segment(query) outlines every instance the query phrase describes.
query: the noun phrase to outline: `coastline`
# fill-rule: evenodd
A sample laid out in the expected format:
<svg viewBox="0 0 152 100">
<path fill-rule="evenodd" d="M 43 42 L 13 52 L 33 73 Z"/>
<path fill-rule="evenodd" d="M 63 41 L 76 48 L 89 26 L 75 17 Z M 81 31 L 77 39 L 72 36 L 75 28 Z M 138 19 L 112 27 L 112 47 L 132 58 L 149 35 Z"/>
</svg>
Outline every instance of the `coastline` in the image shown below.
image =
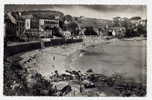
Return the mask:
<svg viewBox="0 0 152 100">
<path fill-rule="evenodd" d="M 69 44 L 58 46 L 48 47 L 42 50 L 36 50 L 24 53 L 25 54 L 21 54 L 22 59 L 23 58 L 21 62 L 20 60 L 20 64 L 26 67 L 30 68 L 30 70 L 35 71 L 40 73 L 48 79 L 50 75 L 54 73 L 55 70 L 58 70 L 59 73 L 64 73 L 65 71 L 70 66 L 66 65 L 66 61 L 65 61 L 68 56 L 79 50 L 87 48 L 89 46 L 99 44 L 103 42 L 105 42 L 108 40 L 104 40 L 100 38 L 102 37 L 85 37 L 83 42 L 79 43 Z M 25 62 L 32 57 L 35 57 L 30 62 L 26 63 Z"/>
<path fill-rule="evenodd" d="M 113 38 L 115 39 L 105 40 L 100 38 L 102 37 L 86 37 L 85 39 L 84 37 L 84 42 L 71 44 L 65 45 L 60 46 L 48 47 L 42 50 L 36 50 L 22 54 L 21 57 L 24 59 L 20 61 L 20 64 L 26 67 L 30 68 L 30 70 L 40 73 L 48 79 L 49 79 L 49 76 L 53 75 L 55 71 L 58 71 L 59 74 L 61 74 L 65 73 L 66 70 L 80 70 L 82 69 L 78 69 L 80 68 L 72 65 L 70 64 L 80 58 L 79 57 L 83 56 L 83 53 L 80 52 L 87 49 L 87 48 L 96 46 L 99 45 L 97 44 L 102 45 L 103 42 L 103 45 L 103 46 L 107 44 L 104 44 L 105 43 L 115 42 L 114 43 L 121 41 L 120 40 Z M 32 57 L 35 58 L 30 61 L 31 62 L 25 63 L 23 62 L 25 62 Z M 136 41 L 141 40 L 135 38 L 134 40 Z M 84 70 L 81 72 L 85 72 L 85 70 Z M 87 67 L 86 70 L 88 69 Z M 131 40 L 133 40 L 132 38 Z"/>
<path fill-rule="evenodd" d="M 143 90 L 138 90 L 137 88 L 137 92 L 140 91 L 141 91 L 142 94 L 140 95 L 145 95 L 146 91 L 145 89 L 146 80 L 139 82 L 133 80 L 125 77 L 119 73 L 115 73 L 115 74 L 111 76 L 107 76 L 102 73 L 99 74 L 93 69 L 94 74 L 101 77 L 105 76 L 106 81 L 107 80 L 104 84 L 103 81 L 95 82 L 94 83 L 96 87 L 92 89 L 85 89 L 85 90 L 82 95 L 79 91 L 79 87 L 80 88 L 76 81 L 79 81 L 77 80 L 71 80 L 67 81 L 63 80 L 59 80 L 56 82 L 53 81 L 51 77 L 52 77 L 55 75 L 55 71 L 58 71 L 59 75 L 62 77 L 66 70 L 71 71 L 79 71 L 79 70 L 76 66 L 75 69 L 70 69 L 70 67 L 66 65 L 66 59 L 68 58 L 72 60 L 76 60 L 80 58 L 75 57 L 71 59 L 71 58 L 68 57 L 70 56 L 78 52 L 82 50 L 86 50 L 95 46 L 95 47 L 101 44 L 102 46 L 103 44 L 105 48 L 106 46 L 106 44 L 110 45 L 114 43 L 119 43 L 120 40 L 116 39 L 106 40 L 102 40 L 102 38 L 100 42 L 98 39 L 97 41 L 97 37 L 93 37 L 95 38 L 90 38 L 90 42 L 88 38 L 87 38 L 85 42 L 81 43 L 71 44 L 59 46 L 52 47 L 46 48 L 42 50 L 36 50 L 29 52 L 24 53 L 20 55 L 15 55 L 22 58 L 19 62 L 22 67 L 23 68 L 28 70 L 25 76 L 26 76 L 26 79 L 27 85 L 32 86 L 31 84 L 38 84 L 36 83 L 32 83 L 36 81 L 31 77 L 31 76 L 39 74 L 40 75 L 46 80 L 50 82 L 54 85 L 52 86 L 58 86 L 57 83 L 63 88 L 66 85 L 70 85 L 72 88 L 72 92 L 66 95 L 69 96 L 67 95 L 76 96 L 88 96 L 90 92 L 91 93 L 98 93 L 96 94 L 92 94 L 92 96 L 94 96 L 98 94 L 100 96 L 107 96 L 118 95 L 119 91 L 117 88 L 121 82 L 121 81 L 125 82 L 121 85 L 130 84 L 130 86 L 139 85 L 142 89 Z M 115 82 L 111 82 L 110 79 L 114 77 L 115 79 L 116 77 L 116 84 Z M 123 79 L 121 80 L 117 79 L 117 76 L 119 76 Z M 84 72 L 80 70 L 82 75 L 85 75 L 85 73 L 82 73 Z M 110 83 L 114 84 L 111 88 Z M 106 91 L 107 89 L 111 89 L 111 91 Z M 127 90 L 126 92 L 124 88 L 124 93 L 127 93 Z M 90 69 L 88 68 L 84 69 L 86 70 Z M 75 92 L 79 92 L 77 93 L 75 95 Z M 122 93 L 121 95 L 126 95 Z M 22 71 L 20 72 L 24 75 L 22 72 Z M 132 92 L 130 91 L 130 93 L 134 93 Z M 138 38 L 137 41 L 135 40 L 137 42 L 138 42 Z M 68 75 L 67 72 L 66 75 Z M 103 85 L 106 84 L 108 85 Z"/>
</svg>

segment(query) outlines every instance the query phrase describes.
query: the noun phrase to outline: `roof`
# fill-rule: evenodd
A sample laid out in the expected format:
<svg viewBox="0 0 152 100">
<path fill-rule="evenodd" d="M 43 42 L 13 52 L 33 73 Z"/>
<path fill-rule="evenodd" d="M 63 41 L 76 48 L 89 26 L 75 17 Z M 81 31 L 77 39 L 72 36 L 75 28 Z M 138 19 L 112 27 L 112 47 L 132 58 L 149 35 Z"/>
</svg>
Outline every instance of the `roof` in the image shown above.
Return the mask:
<svg viewBox="0 0 152 100">
<path fill-rule="evenodd" d="M 23 20 L 23 19 L 19 12 L 8 12 L 3 15 L 5 16 L 4 19 L 5 21 L 9 20 L 11 23 L 16 24 L 18 20 Z"/>
<path fill-rule="evenodd" d="M 10 13 L 7 13 L 8 19 L 14 24 L 18 23 L 16 22 L 16 18 Z"/>
</svg>

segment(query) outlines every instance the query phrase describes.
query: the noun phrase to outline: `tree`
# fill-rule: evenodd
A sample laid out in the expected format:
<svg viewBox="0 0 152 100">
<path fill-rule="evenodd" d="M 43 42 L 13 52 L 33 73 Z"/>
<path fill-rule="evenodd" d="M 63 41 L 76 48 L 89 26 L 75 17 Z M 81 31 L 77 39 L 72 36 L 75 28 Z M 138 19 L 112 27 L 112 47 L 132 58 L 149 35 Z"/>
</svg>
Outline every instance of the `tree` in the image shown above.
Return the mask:
<svg viewBox="0 0 152 100">
<path fill-rule="evenodd" d="M 130 20 L 140 20 L 142 18 L 139 16 L 134 16 L 136 17 L 131 17 Z"/>
<path fill-rule="evenodd" d="M 120 23 L 120 17 L 114 17 L 113 20 L 113 26 L 117 27 L 121 26 Z"/>
<path fill-rule="evenodd" d="M 137 26 L 137 31 L 139 34 L 140 35 L 144 35 L 146 38 L 147 31 L 146 30 L 146 26 L 144 26 L 140 24 Z"/>
<path fill-rule="evenodd" d="M 78 28 L 79 30 L 79 26 L 78 23 L 77 23 L 73 21 L 71 22 L 67 25 L 68 30 L 73 34 L 71 35 L 78 35 L 78 31 L 79 31 Z"/>
<path fill-rule="evenodd" d="M 67 30 L 67 25 L 65 25 L 73 21 L 73 19 L 71 15 L 66 15 L 62 17 L 60 17 L 59 21 L 59 25 L 63 30 Z M 65 24 L 65 21 L 69 22 Z"/>
<path fill-rule="evenodd" d="M 73 21 L 73 17 L 70 15 L 65 15 L 64 18 L 64 22 L 65 20 L 69 21 Z"/>
</svg>

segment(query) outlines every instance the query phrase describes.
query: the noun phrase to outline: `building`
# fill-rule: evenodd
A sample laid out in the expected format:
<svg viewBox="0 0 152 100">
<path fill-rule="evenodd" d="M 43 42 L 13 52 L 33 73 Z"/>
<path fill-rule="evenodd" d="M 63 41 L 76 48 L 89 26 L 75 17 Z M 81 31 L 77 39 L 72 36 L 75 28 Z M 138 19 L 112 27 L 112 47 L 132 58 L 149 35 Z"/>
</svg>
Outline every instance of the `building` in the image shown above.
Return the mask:
<svg viewBox="0 0 152 100">
<path fill-rule="evenodd" d="M 145 18 L 144 20 L 140 20 L 139 23 L 140 24 L 143 26 L 147 26 L 147 20 Z"/>
<path fill-rule="evenodd" d="M 55 11 L 41 10 L 43 11 L 37 10 L 35 11 L 27 11 L 17 12 L 19 11 L 13 12 L 7 12 L 5 15 L 5 28 L 7 36 L 10 36 L 11 33 L 12 37 L 12 38 L 16 37 L 25 41 L 34 40 L 36 40 L 40 38 L 41 37 L 51 37 L 53 33 L 54 34 L 55 34 L 57 30 L 58 27 L 59 29 L 59 19 L 62 15 L 63 17 L 63 13 Z"/>
<path fill-rule="evenodd" d="M 118 37 L 124 37 L 126 34 L 126 28 L 124 27 L 113 27 L 112 30 L 112 35 Z"/>
<path fill-rule="evenodd" d="M 5 24 L 5 39 L 10 40 L 16 40 L 18 36 L 19 38 L 20 34 L 22 34 L 24 30 L 25 21 L 24 20 L 22 17 L 20 17 L 19 13 L 14 12 L 14 13 L 9 12 L 5 14 L 4 22 Z"/>
</svg>

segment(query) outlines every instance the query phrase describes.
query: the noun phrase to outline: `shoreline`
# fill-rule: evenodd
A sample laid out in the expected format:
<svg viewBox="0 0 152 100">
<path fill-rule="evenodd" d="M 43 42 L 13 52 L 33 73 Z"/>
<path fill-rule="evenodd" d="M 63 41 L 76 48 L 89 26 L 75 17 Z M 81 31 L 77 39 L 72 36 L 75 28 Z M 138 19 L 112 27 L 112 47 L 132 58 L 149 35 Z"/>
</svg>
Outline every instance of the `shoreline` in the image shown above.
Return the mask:
<svg viewBox="0 0 152 100">
<path fill-rule="evenodd" d="M 59 46 L 52 47 L 46 48 L 42 50 L 36 50 L 29 52 L 24 53 L 18 56 L 22 58 L 20 62 L 19 62 L 22 67 L 28 70 L 28 72 L 26 78 L 29 86 L 31 84 L 36 84 L 34 79 L 32 79 L 31 75 L 39 74 L 42 75 L 43 78 L 48 81 L 54 86 L 58 86 L 57 83 L 60 85 L 63 83 L 63 86 L 61 86 L 63 88 L 64 86 L 69 84 L 71 86 L 72 90 L 67 96 L 70 94 L 72 96 L 85 96 L 89 95 L 87 91 L 92 92 L 99 94 L 98 96 L 107 96 L 118 95 L 119 89 L 117 89 L 117 87 L 119 88 L 119 84 L 121 85 L 130 84 L 129 88 L 131 86 L 138 85 L 143 89 L 141 90 L 137 90 L 137 92 L 142 91 L 144 93 L 140 95 L 145 95 L 146 91 L 146 85 L 145 81 L 141 82 L 137 82 L 129 78 L 127 78 L 122 75 L 118 73 L 115 73 L 115 74 L 111 76 L 107 76 L 102 73 L 98 74 L 93 70 L 95 76 L 99 78 L 105 76 L 105 82 L 97 79 L 95 82 L 92 82 L 95 84 L 95 88 L 85 88 L 84 94 L 80 94 L 79 91 L 79 84 L 78 84 L 74 81 L 79 81 L 77 80 L 60 80 L 60 76 L 61 78 L 63 74 L 68 75 L 68 73 L 65 73 L 65 69 L 66 70 L 70 71 L 70 68 L 68 66 L 64 65 L 65 63 L 66 58 L 69 58 L 69 56 L 76 52 L 80 50 L 84 50 L 90 48 L 90 46 L 93 47 L 99 44 L 103 44 L 105 47 L 104 43 L 109 42 L 113 43 L 117 43 L 120 41 L 116 39 L 106 40 L 102 40 L 100 41 L 95 38 L 90 38 L 90 42 L 89 39 L 86 39 L 85 44 L 84 42 L 82 43 L 71 44 Z M 59 75 L 58 79 L 57 77 L 54 78 L 58 81 L 55 82 L 54 83 L 51 77 L 54 77 L 56 69 L 58 71 Z M 115 78 L 116 79 L 116 83 L 110 81 L 111 78 Z M 123 78 L 121 80 L 117 79 L 117 75 Z M 82 77 L 86 75 L 86 73 L 83 73 L 81 70 Z M 129 94 L 130 92 L 133 96 L 134 91 L 130 90 Z M 71 69 L 71 71 L 75 71 L 77 72 L 79 70 Z M 128 91 L 127 92 L 124 88 L 124 93 L 127 93 Z M 77 90 L 78 94 L 73 93 L 73 91 L 75 92 L 76 92 Z M 114 84 L 113 85 L 111 88 L 110 84 Z M 112 89 L 109 91 L 107 91 L 107 89 Z M 75 57 L 73 58 L 77 59 L 79 58 Z M 127 95 L 122 93 L 121 95 Z M 72 74 L 69 76 L 73 77 L 75 76 L 71 76 Z M 96 94 L 92 95 L 95 96 Z M 88 68 L 85 69 L 88 70 Z M 123 84 L 121 83 L 122 81 L 123 83 Z M 100 77 L 97 76 L 99 75 Z M 106 84 L 108 85 L 103 85 Z"/>
<path fill-rule="evenodd" d="M 99 37 L 88 37 L 83 41 L 85 42 L 70 44 L 68 44 L 60 46 L 49 47 L 45 48 L 42 50 L 36 50 L 28 52 L 25 53 L 20 56 L 24 59 L 21 62 L 20 60 L 21 65 L 23 65 L 25 67 L 35 67 L 30 69 L 32 69 L 35 70 L 45 76 L 51 76 L 56 69 L 57 71 L 58 69 L 59 73 L 64 73 L 67 68 L 68 65 L 66 65 L 65 59 L 70 55 L 79 50 L 87 48 L 89 46 L 99 44 L 105 41 L 106 42 L 105 40 L 99 38 Z M 25 62 L 33 56 L 35 56 L 35 58 L 30 62 L 26 64 L 22 64 Z M 49 69 L 50 71 L 50 72 L 48 71 Z M 62 70 L 65 69 L 64 71 Z M 45 77 L 48 78 L 50 77 Z M 96 39 L 98 38 L 98 40 Z M 46 71 L 45 69 L 46 67 Z M 93 39 L 95 40 L 92 40 Z M 99 40 L 100 39 L 100 42 Z M 48 65 L 45 65 L 46 64 Z M 49 72 L 46 72 L 47 71 Z"/>
<path fill-rule="evenodd" d="M 69 63 L 67 63 L 67 58 L 69 58 L 69 56 L 74 54 L 76 52 L 80 50 L 84 50 L 88 48 L 90 46 L 94 46 L 103 43 L 103 44 L 107 42 L 110 43 L 108 42 L 120 41 L 120 40 L 113 38 L 115 39 L 105 40 L 100 38 L 102 37 L 88 37 L 84 39 L 84 42 L 78 43 L 70 44 L 59 46 L 49 47 L 45 48 L 42 50 L 36 50 L 28 52 L 25 53 L 20 56 L 24 59 L 19 63 L 25 67 L 32 67 L 30 68 L 40 73 L 46 77 L 48 79 L 49 77 L 47 76 L 50 76 L 54 74 L 54 70 L 55 71 L 57 70 L 60 74 L 65 73 L 65 70 L 72 70 L 76 69 L 69 65 Z M 35 57 L 31 62 L 24 64 L 23 63 L 32 57 L 33 56 Z M 75 57 L 72 57 L 71 61 L 74 61 L 79 58 Z M 81 57 L 81 54 L 80 55 Z"/>
</svg>

